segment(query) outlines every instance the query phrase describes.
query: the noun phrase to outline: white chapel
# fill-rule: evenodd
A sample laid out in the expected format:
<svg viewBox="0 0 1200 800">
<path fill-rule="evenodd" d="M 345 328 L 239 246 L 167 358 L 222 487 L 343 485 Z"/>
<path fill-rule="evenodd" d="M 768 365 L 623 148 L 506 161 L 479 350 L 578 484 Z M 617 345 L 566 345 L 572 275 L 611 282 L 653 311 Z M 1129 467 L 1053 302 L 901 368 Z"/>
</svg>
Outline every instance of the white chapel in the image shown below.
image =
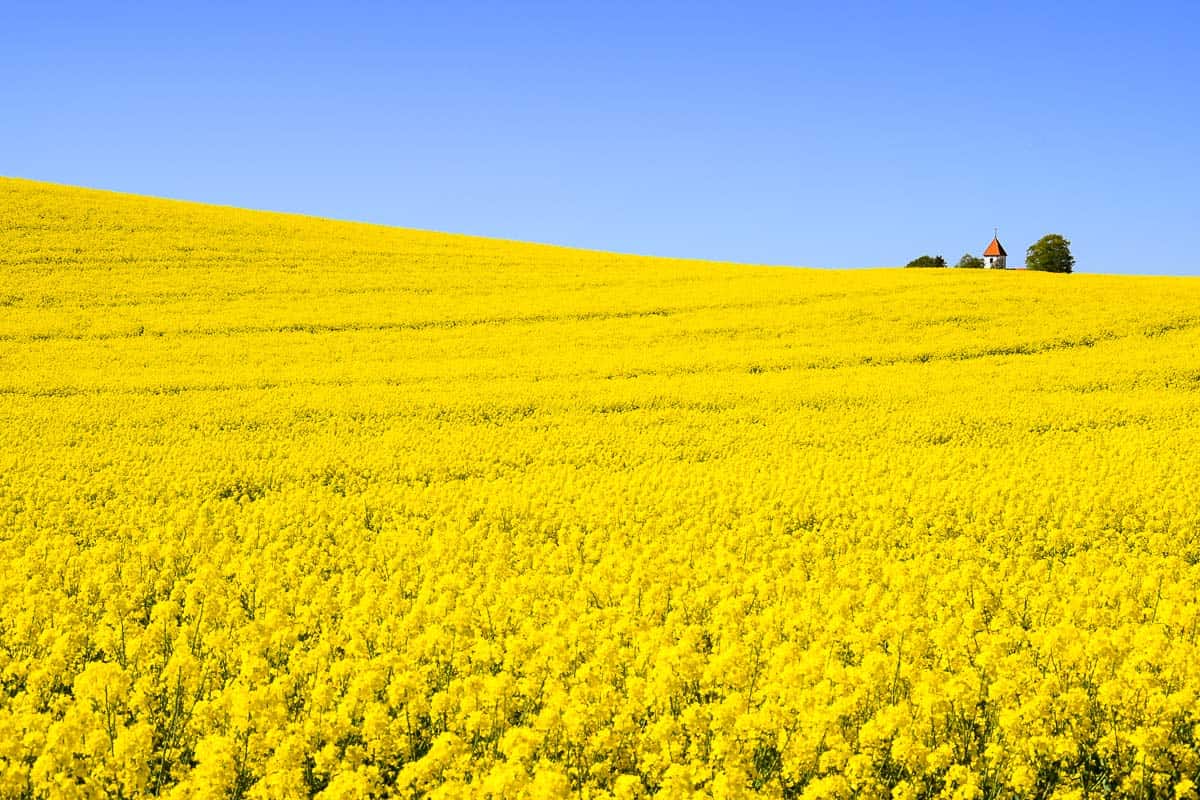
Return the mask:
<svg viewBox="0 0 1200 800">
<path fill-rule="evenodd" d="M 1006 251 L 1000 243 L 998 239 L 998 231 L 996 231 L 993 239 L 983 253 L 984 267 L 991 269 L 1006 269 Z"/>
</svg>

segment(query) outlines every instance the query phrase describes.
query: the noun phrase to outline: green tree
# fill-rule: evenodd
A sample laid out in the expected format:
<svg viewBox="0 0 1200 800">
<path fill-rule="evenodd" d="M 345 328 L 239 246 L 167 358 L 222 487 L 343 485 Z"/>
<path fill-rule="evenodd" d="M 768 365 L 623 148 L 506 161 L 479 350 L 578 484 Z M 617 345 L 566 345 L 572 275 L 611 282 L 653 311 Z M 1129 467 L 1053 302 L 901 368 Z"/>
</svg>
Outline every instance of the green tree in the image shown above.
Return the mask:
<svg viewBox="0 0 1200 800">
<path fill-rule="evenodd" d="M 947 265 L 945 259 L 940 255 L 935 257 L 927 255 L 923 255 L 911 261 L 905 266 L 908 268 L 945 268 Z"/>
<path fill-rule="evenodd" d="M 1058 234 L 1048 234 L 1037 241 L 1027 249 L 1026 262 L 1026 269 L 1031 270 L 1064 273 L 1072 273 L 1075 260 L 1070 251 L 1070 241 Z"/>
<path fill-rule="evenodd" d="M 957 268 L 983 269 L 985 265 L 983 259 L 975 256 L 969 253 L 964 254 L 956 265 Z"/>
</svg>

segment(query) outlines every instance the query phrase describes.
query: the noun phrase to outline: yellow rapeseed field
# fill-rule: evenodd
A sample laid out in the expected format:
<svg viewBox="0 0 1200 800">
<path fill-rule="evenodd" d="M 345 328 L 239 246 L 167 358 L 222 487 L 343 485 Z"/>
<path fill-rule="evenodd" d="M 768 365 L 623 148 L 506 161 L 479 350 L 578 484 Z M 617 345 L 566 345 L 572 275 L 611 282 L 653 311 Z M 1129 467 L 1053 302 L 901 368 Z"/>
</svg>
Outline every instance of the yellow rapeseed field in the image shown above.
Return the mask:
<svg viewBox="0 0 1200 800">
<path fill-rule="evenodd" d="M 962 798 L 1197 797 L 1200 745 L 1200 280 L 978 271 L 817 271 L 634 257 L 163 201 L 2 179 L 0 197 L 0 798 L 795 798 Z"/>
</svg>

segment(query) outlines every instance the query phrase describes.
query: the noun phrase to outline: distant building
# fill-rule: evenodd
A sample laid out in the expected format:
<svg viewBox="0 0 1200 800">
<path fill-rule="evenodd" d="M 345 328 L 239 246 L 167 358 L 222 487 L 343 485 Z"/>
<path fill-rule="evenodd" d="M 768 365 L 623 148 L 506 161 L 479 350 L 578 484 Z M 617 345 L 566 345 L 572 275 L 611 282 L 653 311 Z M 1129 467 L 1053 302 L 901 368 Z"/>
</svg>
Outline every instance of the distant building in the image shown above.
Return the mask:
<svg viewBox="0 0 1200 800">
<path fill-rule="evenodd" d="M 996 231 L 993 239 L 983 253 L 983 257 L 985 268 L 994 269 L 1006 269 L 1006 251 L 1000 243 L 998 239 L 998 231 Z"/>
</svg>

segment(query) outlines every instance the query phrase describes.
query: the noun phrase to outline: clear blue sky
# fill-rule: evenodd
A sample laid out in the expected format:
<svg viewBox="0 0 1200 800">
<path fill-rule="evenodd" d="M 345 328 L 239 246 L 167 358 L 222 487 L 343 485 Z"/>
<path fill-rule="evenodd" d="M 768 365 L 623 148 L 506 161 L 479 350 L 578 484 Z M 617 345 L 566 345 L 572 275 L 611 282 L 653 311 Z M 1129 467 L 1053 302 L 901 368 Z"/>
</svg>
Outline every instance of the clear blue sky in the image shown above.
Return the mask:
<svg viewBox="0 0 1200 800">
<path fill-rule="evenodd" d="M 983 249 L 996 225 L 1014 263 L 1042 233 L 1060 232 L 1072 240 L 1080 271 L 1200 273 L 1194 242 L 1200 209 L 1200 4 L 1143 2 L 887 3 L 620 2 L 226 3 L 7 2 L 0 5 L 0 174 L 241 206 L 630 252 L 832 267 L 895 265 L 926 251 L 956 258 Z"/>
</svg>

